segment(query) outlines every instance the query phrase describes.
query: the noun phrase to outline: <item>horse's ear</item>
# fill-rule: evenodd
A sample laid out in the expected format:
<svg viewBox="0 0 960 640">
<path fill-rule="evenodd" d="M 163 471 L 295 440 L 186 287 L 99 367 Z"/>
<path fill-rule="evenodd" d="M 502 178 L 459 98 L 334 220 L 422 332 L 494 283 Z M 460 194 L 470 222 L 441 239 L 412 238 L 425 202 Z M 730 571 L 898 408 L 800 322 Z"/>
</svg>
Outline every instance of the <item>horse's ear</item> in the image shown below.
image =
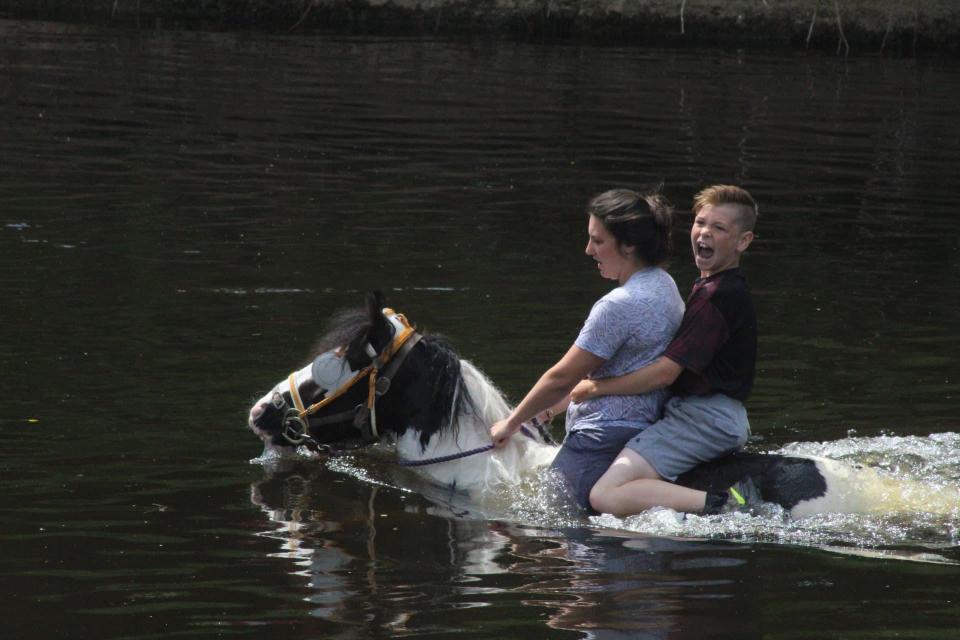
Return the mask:
<svg viewBox="0 0 960 640">
<path fill-rule="evenodd" d="M 369 324 L 365 331 L 358 335 L 347 345 L 345 357 L 352 370 L 358 370 L 370 362 L 370 358 L 367 348 L 368 343 L 379 352 L 391 338 L 391 329 L 390 324 L 381 312 L 384 307 L 384 296 L 380 291 L 376 290 L 367 293 L 365 303 L 367 316 Z"/>
<path fill-rule="evenodd" d="M 385 306 L 385 299 L 383 294 L 378 289 L 368 294 L 367 301 L 367 309 L 371 324 L 367 340 L 379 351 L 390 341 L 393 332 L 390 323 L 383 314 L 383 310 Z"/>
<path fill-rule="evenodd" d="M 377 289 L 368 293 L 366 297 L 366 305 L 368 316 L 371 322 L 371 325 L 376 325 L 378 320 L 382 320 L 382 311 L 385 306 L 385 299 L 383 293 Z"/>
</svg>

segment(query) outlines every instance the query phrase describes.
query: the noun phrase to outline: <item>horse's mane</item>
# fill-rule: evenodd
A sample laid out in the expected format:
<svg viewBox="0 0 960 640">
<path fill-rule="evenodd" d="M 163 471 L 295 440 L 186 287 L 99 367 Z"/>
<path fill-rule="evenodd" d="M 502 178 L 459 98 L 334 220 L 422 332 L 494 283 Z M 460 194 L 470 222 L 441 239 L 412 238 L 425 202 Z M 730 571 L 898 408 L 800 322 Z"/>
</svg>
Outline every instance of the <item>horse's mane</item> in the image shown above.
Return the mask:
<svg viewBox="0 0 960 640">
<path fill-rule="evenodd" d="M 426 345 L 426 365 L 431 374 L 436 376 L 436 380 L 432 387 L 432 393 L 427 402 L 429 408 L 427 428 L 421 430 L 420 444 L 425 448 L 431 436 L 437 431 L 451 428 L 455 437 L 457 426 L 457 417 L 476 412 L 475 404 L 464 381 L 460 358 L 446 339 L 439 335 L 424 335 L 421 343 Z"/>
<path fill-rule="evenodd" d="M 422 365 L 434 380 L 423 397 L 419 399 L 425 409 L 418 423 L 421 445 L 425 448 L 430 439 L 436 432 L 451 428 L 455 430 L 458 416 L 478 412 L 464 381 L 460 358 L 449 342 L 440 334 L 424 334 L 421 340 L 425 360 Z M 316 341 L 312 350 L 311 361 L 320 354 L 346 346 L 369 329 L 371 325 L 366 309 L 358 308 L 336 311 L 326 323 L 324 332 Z M 408 425 L 397 425 L 402 432 Z"/>
</svg>

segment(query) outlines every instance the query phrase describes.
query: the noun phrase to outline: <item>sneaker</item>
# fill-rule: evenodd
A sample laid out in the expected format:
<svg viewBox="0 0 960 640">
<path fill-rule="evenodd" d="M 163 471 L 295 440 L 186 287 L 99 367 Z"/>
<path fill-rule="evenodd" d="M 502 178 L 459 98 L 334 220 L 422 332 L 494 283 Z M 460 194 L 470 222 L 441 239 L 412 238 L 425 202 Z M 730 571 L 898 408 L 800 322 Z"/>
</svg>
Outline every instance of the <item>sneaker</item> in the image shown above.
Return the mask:
<svg viewBox="0 0 960 640">
<path fill-rule="evenodd" d="M 705 506 L 701 515 L 714 515 L 735 512 L 748 512 L 754 507 L 760 504 L 763 500 L 754 482 L 750 476 L 745 476 L 736 482 L 728 489 L 723 491 L 708 493 Z"/>
</svg>

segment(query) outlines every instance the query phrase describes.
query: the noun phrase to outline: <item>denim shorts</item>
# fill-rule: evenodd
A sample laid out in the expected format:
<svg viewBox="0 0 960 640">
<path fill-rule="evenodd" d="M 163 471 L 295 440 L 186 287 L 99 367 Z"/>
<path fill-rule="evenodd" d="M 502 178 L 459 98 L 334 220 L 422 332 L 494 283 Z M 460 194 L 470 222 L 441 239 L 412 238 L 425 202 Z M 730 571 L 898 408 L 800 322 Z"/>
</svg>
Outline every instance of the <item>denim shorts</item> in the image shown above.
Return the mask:
<svg viewBox="0 0 960 640">
<path fill-rule="evenodd" d="M 631 427 L 595 427 L 571 431 L 566 437 L 550 468 L 561 477 L 569 498 L 582 508 L 591 513 L 597 513 L 590 508 L 589 495 L 594 484 L 605 472 L 623 449 L 627 442 L 637 435 L 639 429 Z"/>
<path fill-rule="evenodd" d="M 707 396 L 692 396 L 672 397 L 665 406 L 663 418 L 645 429 L 628 443 L 627 447 L 642 456 L 664 480 L 675 481 L 678 476 L 700 463 L 715 459 L 742 448 L 751 433 L 745 408 L 741 402 L 723 394 L 715 394 Z"/>
</svg>

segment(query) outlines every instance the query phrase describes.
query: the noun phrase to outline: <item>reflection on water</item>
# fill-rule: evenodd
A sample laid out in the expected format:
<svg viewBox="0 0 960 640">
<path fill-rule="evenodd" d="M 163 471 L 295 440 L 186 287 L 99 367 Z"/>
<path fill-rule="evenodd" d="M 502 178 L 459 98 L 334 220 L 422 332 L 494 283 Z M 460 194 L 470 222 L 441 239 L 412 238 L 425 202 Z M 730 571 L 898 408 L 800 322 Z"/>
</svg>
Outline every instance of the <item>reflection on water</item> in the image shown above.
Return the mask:
<svg viewBox="0 0 960 640">
<path fill-rule="evenodd" d="M 837 490 L 858 495 L 859 513 L 825 513 L 793 519 L 780 506 L 767 504 L 754 513 L 734 513 L 703 518 L 662 508 L 621 520 L 609 515 L 586 518 L 564 503 L 549 474 L 472 503 L 466 495 L 436 486 L 412 472 L 395 466 L 387 447 L 378 447 L 380 456 L 362 452 L 322 463 L 308 458 L 300 464 L 317 465 L 372 485 L 412 492 L 431 501 L 430 513 L 448 518 L 476 520 L 503 520 L 556 529 L 595 527 L 660 536 L 778 543 L 823 548 L 887 551 L 898 550 L 901 558 L 926 556 L 944 562 L 960 562 L 956 552 L 960 533 L 960 496 L 957 433 L 945 433 L 922 438 L 848 438 L 832 442 L 794 443 L 771 453 L 823 457 L 848 463 L 851 474 Z M 933 555 L 933 550 L 944 551 L 942 556 Z"/>
<path fill-rule="evenodd" d="M 377 637 L 387 634 L 499 637 L 846 637 L 950 635 L 956 627 L 956 514 L 869 516 L 788 524 L 773 517 L 717 522 L 719 530 L 696 530 L 663 511 L 648 521 L 583 523 L 543 506 L 536 490 L 513 502 L 514 511 L 489 513 L 391 473 L 377 456 L 277 473 L 246 464 L 259 445 L 243 426 L 248 404 L 304 358 L 323 320 L 376 286 L 424 330 L 441 332 L 515 399 L 569 345 L 592 302 L 607 289 L 583 256 L 582 202 L 605 187 L 659 183 L 682 210 L 695 190 L 709 181 L 742 181 L 762 203 L 759 235 L 745 263 L 762 323 L 758 383 L 749 407 L 757 449 L 798 451 L 859 462 L 930 487 L 956 485 L 956 417 L 960 265 L 952 186 L 960 152 L 956 110 L 960 77 L 955 60 L 838 59 L 820 54 L 574 47 L 446 41 L 157 32 L 101 32 L 53 24 L 0 21 L 0 440 L 4 489 L 0 494 L 0 578 L 5 586 L 5 624 L 17 637 Z M 694 273 L 681 241 L 670 271 L 685 291 Z M 865 554 L 899 554 L 942 562 L 898 563 Z M 822 554 L 823 545 L 866 555 Z"/>
<path fill-rule="evenodd" d="M 865 560 L 914 560 L 931 566 L 960 564 L 956 541 L 957 513 L 948 521 L 932 516 L 819 516 L 792 523 L 773 515 L 681 519 L 678 514 L 662 510 L 622 522 L 603 517 L 553 528 L 549 511 L 538 520 L 521 523 L 509 512 L 496 517 L 462 508 L 440 494 L 440 502 L 424 501 L 422 495 L 382 482 L 392 471 L 374 466 L 373 475 L 381 477 L 346 505 L 324 488 L 346 471 L 368 460 L 338 461 L 334 472 L 315 462 L 288 463 L 288 469 L 271 471 L 252 488 L 253 500 L 274 524 L 264 535 L 276 539 L 281 551 L 272 555 L 290 562 L 288 569 L 309 587 L 313 614 L 331 622 L 367 625 L 373 616 L 357 621 L 358 612 L 376 606 L 376 622 L 394 633 L 415 635 L 438 631 L 483 634 L 496 627 L 496 618 L 508 617 L 515 629 L 529 628 L 538 620 L 553 629 L 573 631 L 593 637 L 697 638 L 704 630 L 686 623 L 691 615 L 710 616 L 713 631 L 737 638 L 784 625 L 757 614 L 780 584 L 799 589 L 824 588 L 840 600 L 851 597 L 842 591 L 855 577 L 836 568 L 827 576 L 813 574 L 787 550 L 774 555 L 787 562 L 767 574 L 766 558 L 756 558 L 756 543 L 811 547 Z M 719 614 L 733 598 L 747 597 L 758 610 L 747 618 Z M 837 624 L 827 617 L 818 624 Z"/>
<path fill-rule="evenodd" d="M 742 547 L 712 547 L 709 553 L 687 542 L 604 533 L 584 528 L 555 530 L 456 516 L 416 499 L 407 500 L 402 512 L 392 512 L 382 504 L 397 499 L 376 485 L 369 487 L 366 501 L 352 506 L 347 517 L 325 502 L 320 483 L 330 476 L 315 465 L 275 474 L 253 486 L 252 498 L 276 526 L 262 535 L 277 539 L 282 551 L 271 555 L 291 561 L 290 572 L 301 576 L 312 592 L 306 599 L 316 606 L 311 612 L 329 622 L 348 623 L 358 610 L 354 598 L 366 598 L 365 608 L 376 606 L 376 623 L 396 634 L 427 633 L 432 629 L 483 635 L 482 629 L 496 629 L 496 618 L 506 616 L 533 622 L 542 619 L 554 629 L 590 632 L 593 637 L 613 637 L 619 633 L 643 632 L 646 637 L 686 637 L 675 624 L 685 611 L 684 592 L 694 587 L 706 598 L 728 598 L 731 579 L 724 574 L 744 564 Z M 443 535 L 431 545 L 418 544 L 425 530 L 440 526 Z M 615 633 L 595 629 L 599 619 Z M 406 567 L 401 575 L 395 572 L 399 565 Z"/>
</svg>

